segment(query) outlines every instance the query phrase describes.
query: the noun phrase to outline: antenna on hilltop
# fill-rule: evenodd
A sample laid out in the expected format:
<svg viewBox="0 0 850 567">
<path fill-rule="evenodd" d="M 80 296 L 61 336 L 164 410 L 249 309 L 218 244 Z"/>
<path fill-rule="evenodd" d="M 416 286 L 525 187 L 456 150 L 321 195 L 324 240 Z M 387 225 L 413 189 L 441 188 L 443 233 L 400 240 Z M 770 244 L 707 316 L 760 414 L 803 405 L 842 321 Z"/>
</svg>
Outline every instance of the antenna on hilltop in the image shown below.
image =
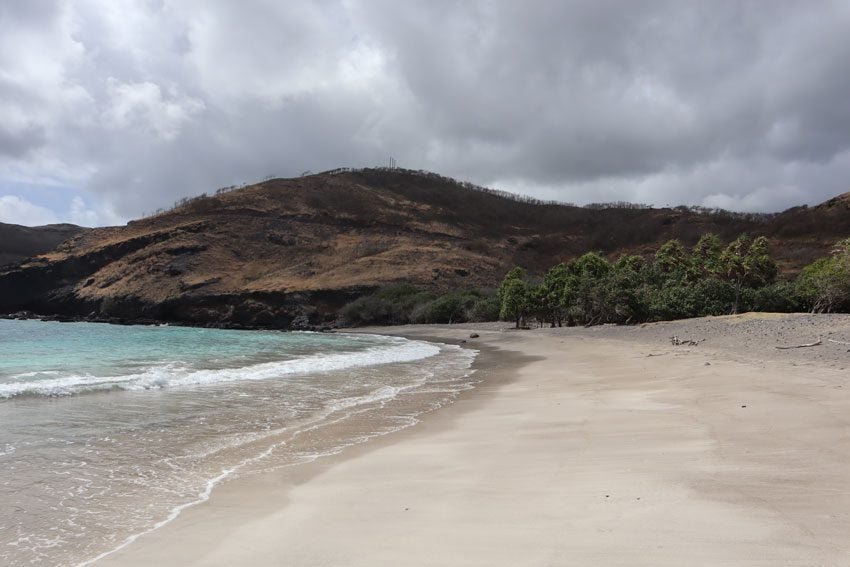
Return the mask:
<svg viewBox="0 0 850 567">
<path fill-rule="evenodd" d="M 396 161 L 394 157 L 390 156 L 389 157 L 389 169 L 395 169 L 396 167 Z"/>
</svg>

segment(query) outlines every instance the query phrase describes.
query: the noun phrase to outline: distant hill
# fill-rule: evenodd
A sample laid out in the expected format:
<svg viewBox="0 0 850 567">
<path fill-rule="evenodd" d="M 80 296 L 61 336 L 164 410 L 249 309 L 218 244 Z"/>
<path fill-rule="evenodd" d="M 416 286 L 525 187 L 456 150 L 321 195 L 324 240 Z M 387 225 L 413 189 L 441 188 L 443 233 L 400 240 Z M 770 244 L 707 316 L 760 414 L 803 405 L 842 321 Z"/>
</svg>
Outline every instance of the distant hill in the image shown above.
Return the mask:
<svg viewBox="0 0 850 567">
<path fill-rule="evenodd" d="M 432 290 L 495 286 L 508 269 L 517 264 L 537 274 L 560 262 L 594 249 L 612 257 L 625 252 L 649 255 L 670 237 L 691 245 L 704 233 L 711 230 L 727 242 L 743 232 L 768 236 L 784 274 L 790 277 L 815 258 L 825 255 L 836 240 L 850 235 L 850 197 L 843 195 L 815 207 L 799 207 L 777 214 L 743 214 L 682 207 L 660 209 L 627 205 L 580 207 L 525 199 L 477 187 L 429 173 L 392 169 L 341 170 L 291 179 L 275 179 L 247 187 L 192 199 L 169 211 L 122 226 L 81 232 L 54 250 L 0 273 L 0 313 L 26 309 L 43 314 L 161 320 L 206 325 L 289 327 L 294 319 L 318 324 L 332 320 L 339 307 L 361 295 L 393 282 L 407 282 Z"/>
<path fill-rule="evenodd" d="M 0 266 L 11 264 L 50 251 L 63 241 L 87 229 L 71 224 L 56 224 L 34 227 L 30 227 L 12 224 L 0 223 Z"/>
</svg>

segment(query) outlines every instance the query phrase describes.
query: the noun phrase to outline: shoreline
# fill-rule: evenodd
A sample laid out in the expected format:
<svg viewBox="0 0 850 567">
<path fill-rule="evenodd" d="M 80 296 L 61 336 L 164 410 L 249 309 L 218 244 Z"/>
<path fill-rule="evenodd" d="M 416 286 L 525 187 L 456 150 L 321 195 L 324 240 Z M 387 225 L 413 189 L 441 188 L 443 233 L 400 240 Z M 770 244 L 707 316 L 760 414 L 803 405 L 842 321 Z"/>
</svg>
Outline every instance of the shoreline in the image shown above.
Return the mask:
<svg viewBox="0 0 850 567">
<path fill-rule="evenodd" d="M 395 443 L 413 430 L 429 422 L 431 414 L 447 412 L 439 422 L 439 427 L 450 426 L 446 418 L 451 408 L 460 400 L 469 407 L 483 399 L 487 392 L 497 387 L 509 379 L 503 370 L 517 366 L 524 356 L 480 344 L 471 345 L 460 339 L 453 340 L 437 336 L 407 336 L 403 334 L 385 332 L 388 328 L 363 328 L 354 329 L 340 329 L 335 332 L 353 334 L 395 336 L 407 339 L 446 344 L 477 351 L 469 370 L 476 376 L 489 376 L 476 381 L 472 388 L 459 391 L 456 397 L 437 409 L 428 410 L 417 416 L 414 424 L 388 432 L 376 433 L 364 440 L 358 440 L 336 452 L 320 455 L 311 461 L 295 463 L 277 468 L 270 472 L 254 473 L 246 477 L 232 476 L 236 469 L 230 469 L 208 482 L 207 490 L 197 500 L 181 505 L 155 525 L 141 532 L 133 534 L 118 546 L 97 556 L 74 564 L 74 567 L 111 564 L 111 560 L 139 540 L 156 534 L 161 530 L 167 530 L 171 524 L 193 509 L 208 503 L 214 496 L 229 488 L 232 482 L 239 491 L 241 482 L 256 480 L 267 482 L 262 477 L 269 477 L 273 483 L 280 478 L 293 487 L 306 482 L 326 469 L 333 466 L 336 461 L 353 458 L 379 448 L 385 444 Z M 250 460 L 255 461 L 263 457 L 258 455 Z M 499 371 L 492 375 L 497 366 Z"/>
<path fill-rule="evenodd" d="M 850 400 L 843 384 L 845 373 L 828 361 L 804 368 L 792 366 L 814 355 L 807 349 L 782 355 L 744 343 L 745 360 L 722 345 L 723 340 L 741 345 L 748 319 L 659 324 L 647 329 L 544 329 L 512 332 L 493 324 L 372 328 L 360 331 L 451 343 L 456 341 L 477 349 L 487 379 L 451 404 L 422 416 L 416 425 L 304 465 L 225 483 L 216 489 L 209 500 L 186 511 L 173 522 L 94 564 L 98 566 L 287 564 L 526 565 L 570 564 L 585 565 L 764 565 L 834 565 L 850 560 L 850 546 L 843 537 L 850 528 L 850 483 L 843 472 L 850 463 Z M 718 339 L 693 348 L 676 347 L 659 340 L 672 330 L 704 331 L 715 324 Z M 768 329 L 779 323 L 753 318 Z M 844 333 L 848 319 L 841 318 L 839 327 Z"/>
</svg>

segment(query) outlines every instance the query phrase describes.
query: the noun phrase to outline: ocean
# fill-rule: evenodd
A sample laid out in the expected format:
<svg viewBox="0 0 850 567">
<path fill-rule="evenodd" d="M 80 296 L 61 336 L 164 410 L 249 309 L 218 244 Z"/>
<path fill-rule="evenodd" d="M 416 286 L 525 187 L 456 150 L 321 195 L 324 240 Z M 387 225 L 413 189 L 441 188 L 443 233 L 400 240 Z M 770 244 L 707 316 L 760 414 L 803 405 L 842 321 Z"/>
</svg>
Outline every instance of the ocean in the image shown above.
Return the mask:
<svg viewBox="0 0 850 567">
<path fill-rule="evenodd" d="M 0 565 L 84 566 L 96 563 L 96 559 L 171 521 L 185 508 L 207 499 L 217 484 L 243 476 L 301 464 L 415 423 L 421 414 L 444 405 L 476 382 L 471 366 L 476 352 L 456 346 L 365 334 L 217 330 L 166 326 L 119 326 L 103 324 L 0 320 Z"/>
</svg>

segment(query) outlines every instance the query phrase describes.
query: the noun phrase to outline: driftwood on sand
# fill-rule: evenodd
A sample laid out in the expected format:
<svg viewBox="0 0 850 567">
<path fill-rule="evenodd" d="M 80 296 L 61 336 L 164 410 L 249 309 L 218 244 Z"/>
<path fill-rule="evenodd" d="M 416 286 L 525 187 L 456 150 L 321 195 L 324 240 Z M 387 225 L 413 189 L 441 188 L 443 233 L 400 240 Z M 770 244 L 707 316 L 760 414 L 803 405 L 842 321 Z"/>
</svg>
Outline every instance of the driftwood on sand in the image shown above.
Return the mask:
<svg viewBox="0 0 850 567">
<path fill-rule="evenodd" d="M 816 341 L 811 343 L 795 345 L 785 346 L 777 346 L 774 348 L 783 350 L 787 349 L 791 349 L 811 347 L 818 346 L 822 344 L 821 338 Z"/>
<path fill-rule="evenodd" d="M 671 337 L 671 344 L 675 346 L 697 346 L 701 342 L 705 340 L 704 338 L 698 341 L 687 339 L 682 339 L 675 335 Z"/>
</svg>

